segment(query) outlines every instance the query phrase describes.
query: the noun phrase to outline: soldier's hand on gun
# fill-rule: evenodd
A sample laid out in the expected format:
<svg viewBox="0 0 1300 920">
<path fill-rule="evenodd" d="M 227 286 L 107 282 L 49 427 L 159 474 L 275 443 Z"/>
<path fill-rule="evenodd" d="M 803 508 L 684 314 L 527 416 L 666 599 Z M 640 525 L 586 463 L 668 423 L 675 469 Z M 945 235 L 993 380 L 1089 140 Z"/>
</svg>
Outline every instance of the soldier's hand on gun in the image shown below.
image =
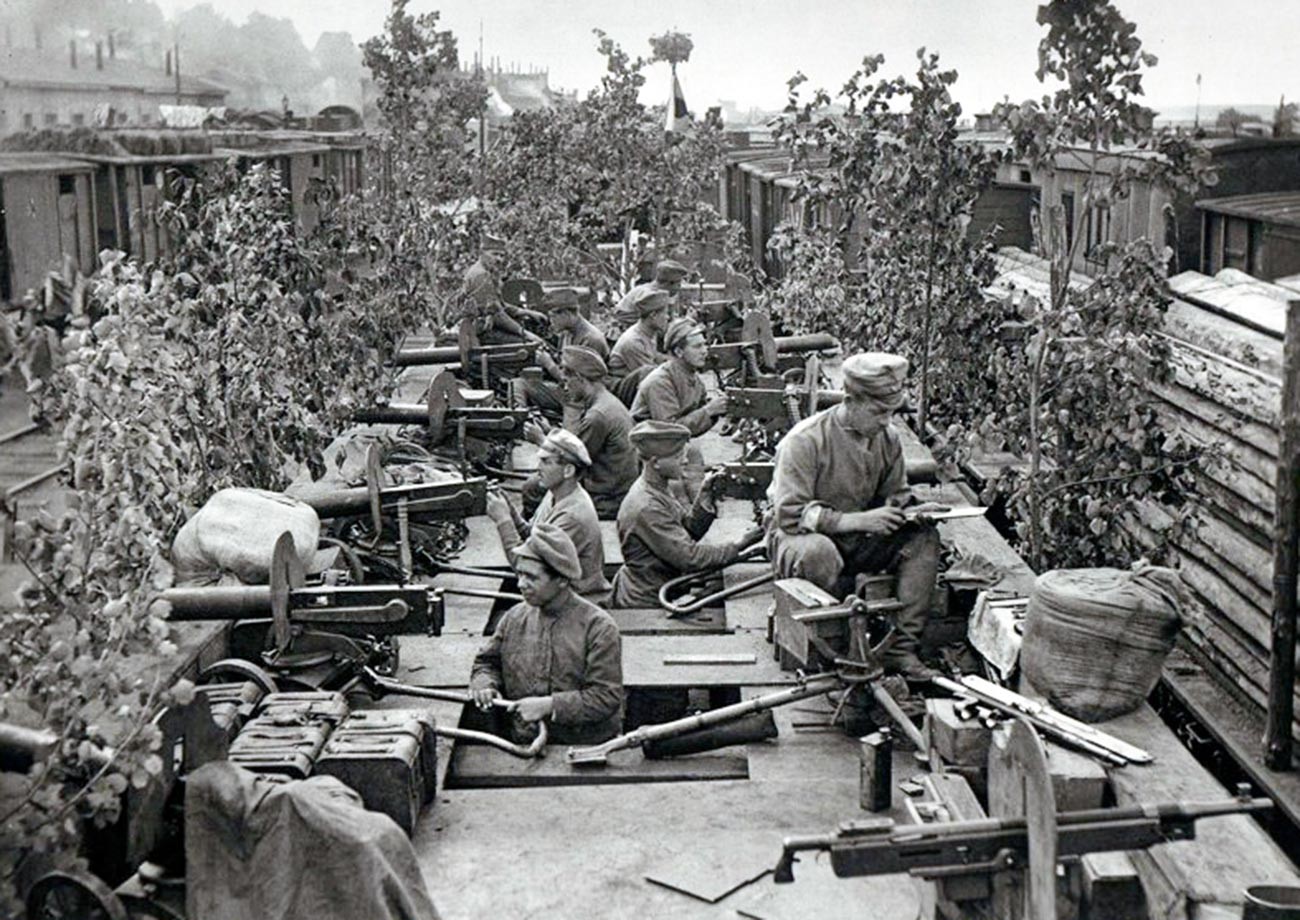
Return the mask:
<svg viewBox="0 0 1300 920">
<path fill-rule="evenodd" d="M 529 696 L 515 701 L 509 706 L 510 711 L 515 713 L 526 722 L 536 722 L 551 716 L 553 709 L 553 700 L 551 696 Z"/>
<path fill-rule="evenodd" d="M 705 403 L 704 407 L 706 411 L 710 416 L 715 417 L 721 416 L 727 412 L 729 407 L 728 396 L 724 393 L 720 393 L 710 399 Z"/>
<path fill-rule="evenodd" d="M 497 524 L 511 518 L 510 502 L 498 489 L 489 489 L 486 494 L 486 515 Z"/>
<path fill-rule="evenodd" d="M 903 511 L 898 508 L 890 506 L 885 506 L 859 513 L 859 531 L 874 535 L 888 535 L 893 533 L 905 524 L 907 519 Z"/>
<path fill-rule="evenodd" d="M 758 525 L 752 526 L 743 534 L 738 542 L 742 548 L 746 548 L 758 543 L 765 537 L 766 533 L 764 528 Z"/>
<path fill-rule="evenodd" d="M 500 696 L 498 690 L 493 687 L 485 687 L 481 688 L 471 688 L 470 694 L 473 701 L 479 710 L 484 711 L 490 710 L 492 706 L 492 701 Z"/>
<path fill-rule="evenodd" d="M 526 439 L 533 444 L 540 445 L 544 440 L 546 432 L 549 426 L 544 427 L 546 423 L 540 420 L 529 419 L 524 422 L 523 428 L 523 432 Z"/>
</svg>

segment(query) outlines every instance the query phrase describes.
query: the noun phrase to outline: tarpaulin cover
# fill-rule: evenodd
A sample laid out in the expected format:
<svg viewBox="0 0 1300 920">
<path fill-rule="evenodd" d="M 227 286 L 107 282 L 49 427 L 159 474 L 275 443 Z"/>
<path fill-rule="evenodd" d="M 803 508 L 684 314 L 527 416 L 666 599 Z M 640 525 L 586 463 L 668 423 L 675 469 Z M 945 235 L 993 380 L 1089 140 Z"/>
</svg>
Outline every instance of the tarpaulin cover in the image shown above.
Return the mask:
<svg viewBox="0 0 1300 920">
<path fill-rule="evenodd" d="M 1135 710 L 1153 689 L 1181 625 L 1182 577 L 1173 569 L 1142 564 L 1133 571 L 1105 568 L 1049 571 L 1038 577 L 1029 601 L 1020 659 L 1025 676 L 1058 710 L 1082 720 L 1095 723 Z"/>
<path fill-rule="evenodd" d="M 274 783 L 224 760 L 205 765 L 188 776 L 185 795 L 186 911 L 188 920 L 438 920 L 438 913 L 429 897 L 410 840 L 388 816 L 363 809 L 358 795 L 333 777 L 316 777 L 291 783 Z"/>
</svg>

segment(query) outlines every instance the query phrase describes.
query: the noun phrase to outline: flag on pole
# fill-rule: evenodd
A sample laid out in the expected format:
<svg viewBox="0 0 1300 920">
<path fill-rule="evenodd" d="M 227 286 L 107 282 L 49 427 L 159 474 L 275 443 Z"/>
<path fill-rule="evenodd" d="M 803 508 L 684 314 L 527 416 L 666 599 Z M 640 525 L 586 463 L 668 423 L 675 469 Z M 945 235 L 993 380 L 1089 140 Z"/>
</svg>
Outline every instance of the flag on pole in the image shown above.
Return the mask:
<svg viewBox="0 0 1300 920">
<path fill-rule="evenodd" d="M 667 107 L 665 129 L 666 133 L 683 133 L 688 130 L 690 123 L 690 115 L 674 68 L 672 76 L 672 93 Z"/>
</svg>

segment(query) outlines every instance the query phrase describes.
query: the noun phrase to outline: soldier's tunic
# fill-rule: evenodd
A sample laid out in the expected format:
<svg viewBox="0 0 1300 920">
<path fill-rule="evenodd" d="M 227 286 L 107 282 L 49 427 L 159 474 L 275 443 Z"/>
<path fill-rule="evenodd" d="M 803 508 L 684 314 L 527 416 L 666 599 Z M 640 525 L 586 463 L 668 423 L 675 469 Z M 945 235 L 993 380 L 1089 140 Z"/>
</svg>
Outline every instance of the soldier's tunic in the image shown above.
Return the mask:
<svg viewBox="0 0 1300 920">
<path fill-rule="evenodd" d="M 615 577 L 611 607 L 658 607 L 658 592 L 664 583 L 684 573 L 727 564 L 738 556 L 737 548 L 731 544 L 707 544 L 699 542 L 714 521 L 715 513 L 698 500 L 689 510 L 666 490 L 652 485 L 642 476 L 633 484 L 618 513 L 617 524 L 624 563 Z"/>
<path fill-rule="evenodd" d="M 599 354 L 603 360 L 608 360 L 610 353 L 610 349 L 604 334 L 594 325 L 584 317 L 579 315 L 574 330 L 562 333 L 559 337 L 559 349 L 561 353 L 566 346 L 580 346 L 585 347 Z"/>
<path fill-rule="evenodd" d="M 604 604 L 609 600 L 610 584 L 604 574 L 605 559 L 596 509 L 590 495 L 579 485 L 573 491 L 557 500 L 552 492 L 547 491 L 530 522 L 525 524 L 521 534 L 511 519 L 504 520 L 497 524 L 498 533 L 507 556 L 528 537 L 532 527 L 544 522 L 555 524 L 571 539 L 577 552 L 582 575 L 572 586 L 575 592 L 596 604 Z"/>
<path fill-rule="evenodd" d="M 504 613 L 492 636 L 473 661 L 471 689 L 493 687 L 508 699 L 550 695 L 553 700 L 553 712 L 548 725 L 551 743 L 594 744 L 610 739 L 621 731 L 624 700 L 621 663 L 621 644 L 618 628 L 609 614 L 572 592 L 567 603 L 555 610 L 545 611 L 522 602 Z M 526 742 L 535 736 L 535 728 L 512 714 L 510 731 L 517 741 Z"/>
<path fill-rule="evenodd" d="M 639 474 L 639 463 L 628 436 L 633 423 L 628 409 L 608 390 L 602 389 L 568 428 L 584 442 L 592 462 L 582 478 L 600 519 L 612 519 L 617 515 L 624 497 Z"/>
<path fill-rule="evenodd" d="M 501 284 L 496 275 L 479 258 L 463 274 L 464 295 L 468 298 L 467 315 L 473 316 L 478 315 L 481 309 L 486 310 L 486 315 L 491 317 L 490 326 L 476 330 L 476 340 L 474 344 L 493 345 L 514 343 L 525 340 L 524 328 L 508 313 L 508 309 L 500 299 Z M 480 308 L 477 304 L 476 295 L 484 291 L 490 292 L 490 307 Z"/>
<path fill-rule="evenodd" d="M 901 442 L 889 426 L 863 436 L 846 425 L 843 405 L 824 410 L 797 424 L 778 444 L 773 479 L 767 494 L 773 514 L 768 529 L 768 548 L 778 577 L 803 577 L 836 594 L 852 588 L 840 576 L 877 571 L 890 566 L 898 566 L 898 597 L 906 606 L 894 619 L 910 638 L 918 636 L 927 612 L 934 579 L 933 560 L 937 558 L 938 532 L 931 526 L 908 524 L 889 536 L 834 532 L 842 514 L 881 507 L 890 497 L 908 488 Z"/>
<path fill-rule="evenodd" d="M 715 419 L 703 407 L 707 400 L 707 391 L 698 373 L 693 370 L 680 358 L 674 357 L 650 372 L 640 383 L 630 412 L 634 421 L 654 420 L 674 422 L 688 428 L 693 436 L 702 435 L 713 426 Z"/>
<path fill-rule="evenodd" d="M 628 407 L 632 404 L 638 385 L 651 370 L 667 359 L 659 350 L 657 336 L 638 322 L 623 332 L 616 341 L 610 352 L 608 361 L 610 390 Z"/>
</svg>

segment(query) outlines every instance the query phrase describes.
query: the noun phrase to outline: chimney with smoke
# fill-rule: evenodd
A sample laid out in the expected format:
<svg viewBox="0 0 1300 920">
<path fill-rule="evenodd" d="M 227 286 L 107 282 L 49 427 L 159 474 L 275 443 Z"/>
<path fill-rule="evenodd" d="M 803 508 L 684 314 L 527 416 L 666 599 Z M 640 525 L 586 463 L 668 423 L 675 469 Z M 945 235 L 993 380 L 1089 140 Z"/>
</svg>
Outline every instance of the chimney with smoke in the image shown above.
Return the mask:
<svg viewBox="0 0 1300 920">
<path fill-rule="evenodd" d="M 70 40 L 69 44 L 70 64 L 72 69 L 77 69 L 77 63 L 76 44 L 75 40 Z"/>
</svg>

